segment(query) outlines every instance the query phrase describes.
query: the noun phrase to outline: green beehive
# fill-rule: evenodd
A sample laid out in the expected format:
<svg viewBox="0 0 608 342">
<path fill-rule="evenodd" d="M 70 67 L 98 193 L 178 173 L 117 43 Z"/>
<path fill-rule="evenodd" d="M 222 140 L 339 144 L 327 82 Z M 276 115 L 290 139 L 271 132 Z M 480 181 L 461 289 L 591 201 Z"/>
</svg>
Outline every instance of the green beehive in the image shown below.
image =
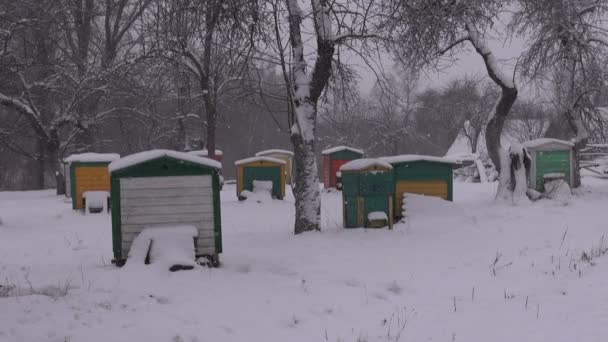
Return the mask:
<svg viewBox="0 0 608 342">
<path fill-rule="evenodd" d="M 543 138 L 529 141 L 524 144 L 530 156 L 531 162 L 528 178 L 528 187 L 540 192 L 544 191 L 544 185 L 546 181 L 558 179 L 564 179 L 572 188 L 574 172 L 574 157 L 573 152 L 574 144 L 570 142 L 556 139 Z"/>
<path fill-rule="evenodd" d="M 368 227 L 372 228 L 388 226 L 392 229 L 393 219 L 394 185 L 393 174 L 393 169 L 391 165 L 378 159 L 370 159 L 366 158 L 351 161 L 341 166 L 340 170 L 342 178 L 343 214 L 343 225 L 345 228 Z"/>
</svg>

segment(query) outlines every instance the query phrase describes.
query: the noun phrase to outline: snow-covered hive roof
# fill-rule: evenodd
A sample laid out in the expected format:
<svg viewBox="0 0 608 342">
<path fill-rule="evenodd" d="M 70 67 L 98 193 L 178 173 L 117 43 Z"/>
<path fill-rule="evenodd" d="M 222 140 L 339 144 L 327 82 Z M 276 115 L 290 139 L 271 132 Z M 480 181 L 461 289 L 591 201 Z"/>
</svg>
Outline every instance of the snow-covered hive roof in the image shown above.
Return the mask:
<svg viewBox="0 0 608 342">
<path fill-rule="evenodd" d="M 388 163 L 382 160 L 373 158 L 361 158 L 363 159 L 358 159 L 350 161 L 344 164 L 340 167 L 340 171 L 358 171 L 380 169 L 386 170 L 390 170 L 394 167 Z"/>
<path fill-rule="evenodd" d="M 270 149 L 268 150 L 260 151 L 255 154 L 255 156 L 265 156 L 275 154 L 281 154 L 293 156 L 295 154 L 291 151 L 280 149 Z"/>
<path fill-rule="evenodd" d="M 201 150 L 197 150 L 186 152 L 189 154 L 200 156 L 208 156 L 208 154 L 209 154 L 207 149 L 203 149 Z M 219 156 L 223 155 L 223 151 L 218 149 L 215 150 L 215 155 Z"/>
<path fill-rule="evenodd" d="M 390 164 L 394 164 L 411 162 L 424 161 L 456 165 L 459 163 L 452 159 L 443 157 L 429 156 L 425 155 L 405 154 L 407 155 L 390 156 L 384 157 L 380 157 L 379 159 Z"/>
<path fill-rule="evenodd" d="M 322 151 L 322 155 L 332 154 L 337 152 L 344 151 L 349 151 L 357 153 L 363 155 L 364 153 L 364 151 L 362 150 L 346 146 L 335 146 L 337 147 L 330 148 Z"/>
<path fill-rule="evenodd" d="M 280 164 L 286 164 L 286 161 L 281 159 L 269 157 L 257 156 L 259 157 L 253 157 L 235 161 L 235 166 L 246 164 L 263 161 Z"/>
<path fill-rule="evenodd" d="M 196 155 L 175 151 L 158 149 L 160 150 L 153 150 L 136 153 L 119 159 L 109 164 L 109 169 L 110 173 L 120 170 L 155 159 L 166 157 L 197 164 L 217 169 L 221 169 L 221 163 L 211 159 L 197 156 Z"/>
<path fill-rule="evenodd" d="M 107 162 L 109 163 L 119 159 L 121 155 L 113 153 L 96 153 L 88 152 L 90 153 L 73 154 L 64 159 L 64 162 L 68 163 L 75 162 Z"/>
<path fill-rule="evenodd" d="M 539 139 L 531 140 L 524 143 L 523 146 L 529 149 L 539 149 L 548 146 L 561 146 L 568 149 L 574 147 L 574 143 L 569 141 L 562 140 L 549 138 L 541 138 Z"/>
</svg>

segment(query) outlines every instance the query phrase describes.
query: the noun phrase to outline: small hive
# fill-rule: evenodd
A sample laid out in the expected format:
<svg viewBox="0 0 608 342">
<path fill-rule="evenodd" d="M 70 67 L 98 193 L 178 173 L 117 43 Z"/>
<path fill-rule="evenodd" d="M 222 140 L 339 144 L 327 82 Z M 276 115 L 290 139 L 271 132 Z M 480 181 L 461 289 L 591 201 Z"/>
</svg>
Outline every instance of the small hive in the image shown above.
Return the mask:
<svg viewBox="0 0 608 342">
<path fill-rule="evenodd" d="M 177 229 L 185 226 L 194 227 L 197 232 L 194 241 L 196 257 L 208 257 L 215 266 L 219 265 L 219 255 L 222 251 L 221 220 L 219 178 L 220 162 L 181 152 L 165 150 L 153 150 L 138 153 L 122 158 L 110 164 L 112 203 L 112 232 L 114 263 L 121 266 L 125 262 L 133 241 L 144 229 L 150 228 Z"/>
<path fill-rule="evenodd" d="M 362 157 L 364 153 L 362 150 L 346 146 L 339 146 L 331 148 L 322 151 L 323 159 L 323 167 L 324 185 L 325 189 L 334 188 L 338 186 L 338 173 L 342 165 L 352 160 L 358 159 Z"/>
<path fill-rule="evenodd" d="M 546 181 L 558 179 L 564 179 L 572 188 L 574 173 L 574 145 L 572 142 L 554 139 L 543 138 L 529 141 L 524 144 L 530 156 L 531 162 L 528 178 L 528 187 L 540 192 L 544 192 L 544 185 Z"/>
<path fill-rule="evenodd" d="M 70 193 L 72 200 L 72 207 L 74 210 L 79 209 L 85 209 L 83 194 L 88 191 L 101 191 L 110 192 L 110 178 L 107 165 L 121 157 L 117 154 L 83 153 L 81 154 L 74 154 L 68 157 L 63 162 L 69 166 L 69 181 Z"/>
<path fill-rule="evenodd" d="M 438 157 L 419 155 L 402 155 L 398 156 L 384 157 L 379 158 L 393 166 L 395 193 L 395 217 L 402 217 L 403 199 L 404 193 L 409 193 L 439 197 L 449 201 L 453 201 L 453 169 L 458 163 L 450 159 Z"/>
<path fill-rule="evenodd" d="M 286 174 L 285 170 L 286 164 L 285 160 L 269 157 L 252 157 L 234 162 L 237 169 L 237 185 L 236 190 L 238 199 L 246 199 L 243 195 L 243 191 L 253 191 L 254 181 L 268 181 L 272 182 L 272 197 L 279 199 L 283 199 L 285 195 Z"/>
<path fill-rule="evenodd" d="M 262 156 L 274 158 L 284 160 L 286 163 L 285 167 L 286 179 L 286 184 L 292 184 L 292 169 L 293 159 L 294 153 L 288 150 L 274 149 L 268 150 L 262 151 L 256 153 L 256 156 Z"/>
<path fill-rule="evenodd" d="M 394 201 L 394 191 L 393 168 L 390 164 L 378 159 L 357 159 L 349 162 L 341 166 L 340 171 L 342 175 L 343 221 L 343 227 L 348 228 L 364 227 L 375 228 L 388 226 L 392 229 L 394 213 L 393 211 Z"/>
</svg>

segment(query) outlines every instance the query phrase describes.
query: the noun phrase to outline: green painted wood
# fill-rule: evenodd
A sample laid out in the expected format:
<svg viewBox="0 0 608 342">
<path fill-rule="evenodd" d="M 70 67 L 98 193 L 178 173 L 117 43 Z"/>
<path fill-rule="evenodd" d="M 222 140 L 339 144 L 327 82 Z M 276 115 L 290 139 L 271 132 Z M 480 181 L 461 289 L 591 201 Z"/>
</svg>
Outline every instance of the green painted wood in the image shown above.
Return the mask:
<svg viewBox="0 0 608 342">
<path fill-rule="evenodd" d="M 70 165 L 70 185 L 71 189 L 70 189 L 72 197 L 72 209 L 75 210 L 77 209 L 77 196 L 73 196 L 76 194 L 77 179 L 76 181 L 75 171 L 77 167 L 87 167 L 107 166 L 110 162 L 71 162 Z"/>
<path fill-rule="evenodd" d="M 214 227 L 215 249 L 216 253 L 223 253 L 222 239 L 221 220 L 221 215 L 220 186 L 219 175 L 216 171 L 213 175 L 213 195 L 214 217 Z"/>
<path fill-rule="evenodd" d="M 343 196 L 343 200 L 345 207 L 346 217 L 345 228 L 356 228 L 359 226 L 358 221 L 358 198 L 355 196 Z"/>
<path fill-rule="evenodd" d="M 111 176 L 111 202 L 112 230 L 112 234 L 113 250 L 114 260 L 119 261 L 124 260 L 121 249 L 122 240 L 121 237 L 121 212 L 120 189 L 120 179 L 117 177 Z"/>
<path fill-rule="evenodd" d="M 360 175 L 360 188 L 359 193 L 367 198 L 367 196 L 381 195 L 385 197 L 395 192 L 395 188 L 393 176 L 393 172 L 365 172 Z"/>
<path fill-rule="evenodd" d="M 358 196 L 360 191 L 360 187 L 359 183 L 360 173 L 354 172 L 344 172 L 342 175 L 342 191 L 343 195 L 348 196 Z"/>
<path fill-rule="evenodd" d="M 389 208 L 389 195 L 369 195 L 364 197 L 364 210 L 365 224 L 367 227 L 369 222 L 368 218 L 368 214 L 372 212 L 379 211 L 386 213 L 387 217 L 390 217 Z"/>
<path fill-rule="evenodd" d="M 112 172 L 112 176 L 121 177 L 151 177 L 174 176 L 201 175 L 212 175 L 216 170 L 211 167 L 199 164 L 172 158 L 166 156 L 140 163 L 127 168 Z"/>
<path fill-rule="evenodd" d="M 544 191 L 543 176 L 550 173 L 564 173 L 566 182 L 570 185 L 570 151 L 566 150 L 567 151 L 538 151 L 536 155 L 536 190 L 540 191 Z"/>
<path fill-rule="evenodd" d="M 245 166 L 243 169 L 244 174 L 243 177 L 244 189 L 251 191 L 253 190 L 253 180 L 264 181 L 272 181 L 273 184 L 272 189 L 272 196 L 276 198 L 282 199 L 281 168 L 278 166 L 274 167 L 263 167 Z"/>
<path fill-rule="evenodd" d="M 447 180 L 453 176 L 452 165 L 448 164 L 425 161 L 417 161 L 413 162 L 393 164 L 395 177 L 398 180 Z"/>
</svg>

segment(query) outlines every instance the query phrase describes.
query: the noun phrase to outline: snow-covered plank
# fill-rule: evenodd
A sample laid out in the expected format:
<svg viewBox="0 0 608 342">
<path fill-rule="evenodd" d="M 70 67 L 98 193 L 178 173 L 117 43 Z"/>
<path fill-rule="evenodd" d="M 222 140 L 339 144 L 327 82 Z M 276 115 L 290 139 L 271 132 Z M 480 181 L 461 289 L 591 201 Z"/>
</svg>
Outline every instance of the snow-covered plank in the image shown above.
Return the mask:
<svg viewBox="0 0 608 342">
<path fill-rule="evenodd" d="M 292 156 L 295 154 L 291 151 L 280 149 L 270 149 L 268 150 L 260 151 L 255 154 L 255 156 L 264 156 L 280 154 L 283 155 L 288 155 Z"/>
<path fill-rule="evenodd" d="M 130 155 L 117 160 L 113 162 L 109 165 L 109 169 L 110 173 L 155 159 L 166 157 L 197 164 L 204 166 L 213 168 L 218 170 L 221 169 L 221 163 L 211 159 L 197 156 L 195 155 L 182 152 L 167 150 L 151 150 Z"/>
<path fill-rule="evenodd" d="M 454 160 L 449 158 L 432 156 L 408 154 L 406 155 L 380 157 L 379 159 L 390 164 L 395 164 L 408 162 L 425 161 L 433 162 L 451 164 L 456 165 L 459 163 Z"/>
<path fill-rule="evenodd" d="M 240 160 L 234 162 L 236 163 L 233 163 L 237 166 L 251 163 L 264 161 L 273 163 L 282 164 L 286 164 L 286 161 L 281 159 L 276 158 L 259 156 L 260 157 L 253 157 Z"/>
<path fill-rule="evenodd" d="M 386 169 L 393 169 L 392 165 L 382 160 L 373 158 L 361 158 L 363 159 L 358 159 L 350 161 L 344 164 L 340 167 L 340 171 L 358 171 L 367 169 L 375 167 L 378 167 Z"/>
<path fill-rule="evenodd" d="M 212 187 L 212 177 L 207 175 L 208 176 L 178 176 L 156 177 L 126 178 L 121 179 L 121 191 L 132 189 L 154 189 L 177 188 L 209 188 L 210 191 Z"/>
<path fill-rule="evenodd" d="M 349 151 L 357 153 L 363 155 L 364 153 L 364 151 L 360 149 L 350 147 L 346 146 L 337 146 L 332 148 L 326 149 L 322 151 L 322 155 L 332 154 L 337 152 L 344 151 Z"/>
<path fill-rule="evenodd" d="M 107 162 L 109 163 L 114 161 L 120 159 L 120 155 L 113 153 L 96 153 L 88 152 L 90 153 L 73 154 L 64 159 L 64 163 L 81 162 Z"/>
</svg>

